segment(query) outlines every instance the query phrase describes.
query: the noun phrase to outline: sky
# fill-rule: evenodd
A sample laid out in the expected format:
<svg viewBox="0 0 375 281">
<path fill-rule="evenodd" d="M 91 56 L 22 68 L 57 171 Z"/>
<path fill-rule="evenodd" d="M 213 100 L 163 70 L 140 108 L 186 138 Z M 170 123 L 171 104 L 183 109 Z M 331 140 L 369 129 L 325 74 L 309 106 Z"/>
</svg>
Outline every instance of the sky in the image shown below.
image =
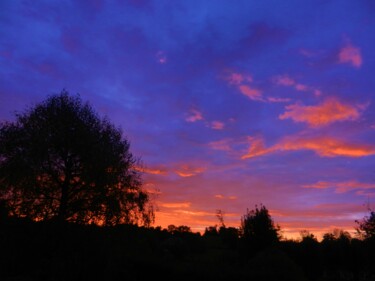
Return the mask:
<svg viewBox="0 0 375 281">
<path fill-rule="evenodd" d="M 319 237 L 338 228 L 354 233 L 355 222 L 368 214 L 368 207 L 375 208 L 375 2 L 370 0 L 259 1 L 251 0 L 126 0 L 78 0 L 42 1 L 2 0 L 0 4 L 0 121 L 12 121 L 16 112 L 20 112 L 65 89 L 72 94 L 78 94 L 102 116 L 106 116 L 123 131 L 124 137 L 130 141 L 130 151 L 142 162 L 144 187 L 149 191 L 156 208 L 154 226 L 187 225 L 195 232 L 203 232 L 206 227 L 220 224 L 215 212 L 221 210 L 226 226 L 239 227 L 243 215 L 257 206 L 264 205 L 286 238 L 298 237 L 301 230 L 307 230 Z"/>
</svg>

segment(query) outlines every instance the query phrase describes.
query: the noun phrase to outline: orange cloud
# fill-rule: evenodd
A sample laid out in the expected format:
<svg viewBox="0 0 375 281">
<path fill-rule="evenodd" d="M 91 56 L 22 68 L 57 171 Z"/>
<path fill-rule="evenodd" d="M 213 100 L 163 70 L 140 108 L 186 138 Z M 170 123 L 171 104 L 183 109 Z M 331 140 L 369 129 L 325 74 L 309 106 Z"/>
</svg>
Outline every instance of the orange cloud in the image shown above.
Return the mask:
<svg viewBox="0 0 375 281">
<path fill-rule="evenodd" d="M 185 120 L 188 122 L 195 122 L 201 120 L 203 120 L 203 116 L 201 112 L 195 109 L 192 109 L 190 113 L 190 117 L 189 115 Z"/>
<path fill-rule="evenodd" d="M 141 172 L 148 173 L 146 174 L 163 175 L 167 175 L 167 171 L 163 169 L 152 168 L 140 167 L 135 167 L 135 170 Z"/>
<path fill-rule="evenodd" d="M 169 208 L 189 208 L 191 206 L 191 202 L 183 202 L 179 203 L 160 203 L 158 204 L 162 207 Z"/>
<path fill-rule="evenodd" d="M 320 181 L 314 184 L 307 185 L 303 185 L 304 188 L 313 188 L 320 189 L 335 188 L 335 192 L 338 193 L 344 193 L 352 190 L 356 190 L 358 189 L 363 190 L 374 189 L 374 193 L 375 191 L 375 183 L 366 183 L 360 182 L 353 180 L 354 181 L 340 182 L 332 182 Z"/>
<path fill-rule="evenodd" d="M 298 139 L 294 138 L 288 138 L 278 145 L 278 150 L 301 150 L 305 149 L 314 151 L 319 155 L 323 157 L 335 157 L 339 156 L 352 157 L 360 157 L 367 156 L 375 154 L 375 147 L 373 146 L 367 145 L 351 144 L 332 137 L 315 137 L 317 138 L 306 139 L 302 138 Z"/>
<path fill-rule="evenodd" d="M 240 158 L 243 159 L 252 158 L 264 155 L 270 153 L 275 150 L 276 150 L 276 147 L 266 148 L 264 144 L 264 140 L 263 139 L 258 137 L 253 137 L 255 138 L 249 138 L 250 142 L 250 147 L 247 154 L 244 155 Z"/>
<path fill-rule="evenodd" d="M 320 126 L 327 125 L 334 122 L 348 120 L 355 120 L 359 118 L 360 114 L 360 107 L 347 104 L 345 104 L 334 98 L 326 99 L 322 104 L 314 106 L 306 106 L 297 104 L 286 106 L 286 112 L 278 116 L 282 120 L 289 118 L 296 122 L 303 122 L 307 123 L 311 126 L 316 127 Z"/>
<path fill-rule="evenodd" d="M 230 85 L 235 85 L 241 93 L 250 99 L 256 101 L 277 103 L 282 102 L 289 102 L 290 100 L 289 98 L 269 97 L 263 97 L 263 94 L 261 90 L 254 88 L 250 85 L 253 80 L 252 76 L 238 73 L 232 73 L 224 78 L 229 82 Z M 300 91 L 304 91 L 308 90 L 308 87 L 302 84 L 297 84 L 294 80 L 287 76 L 279 76 L 274 79 L 274 82 L 277 84 L 287 86 L 293 86 Z"/>
<path fill-rule="evenodd" d="M 251 100 L 260 101 L 262 100 L 262 94 L 260 90 L 255 89 L 248 87 L 250 86 L 244 85 L 240 85 L 239 88 L 240 92 L 244 95 L 251 99 Z"/>
<path fill-rule="evenodd" d="M 362 57 L 360 48 L 353 46 L 349 44 L 341 49 L 338 56 L 339 60 L 339 63 L 348 63 L 352 65 L 353 67 L 357 68 L 361 67 L 362 63 Z"/>
<path fill-rule="evenodd" d="M 183 177 L 189 177 L 194 176 L 203 172 L 207 169 L 203 168 L 199 168 L 201 167 L 195 168 L 193 168 L 189 166 L 185 165 L 183 166 L 177 170 L 175 170 L 175 173 L 180 176 Z"/>
<path fill-rule="evenodd" d="M 346 157 L 361 157 L 373 155 L 375 154 L 375 147 L 371 145 L 359 144 L 353 144 L 331 137 L 319 137 L 307 138 L 294 136 L 285 138 L 280 142 L 268 148 L 265 147 L 263 139 L 259 138 L 254 138 L 250 140 L 250 147 L 248 152 L 240 158 L 243 159 L 252 158 L 278 151 L 310 150 L 322 157 L 337 157 L 341 156 Z"/>
<path fill-rule="evenodd" d="M 225 199 L 234 200 L 238 198 L 235 196 L 229 196 L 227 197 L 221 194 L 218 194 L 214 196 L 215 198 L 220 199 Z"/>
</svg>

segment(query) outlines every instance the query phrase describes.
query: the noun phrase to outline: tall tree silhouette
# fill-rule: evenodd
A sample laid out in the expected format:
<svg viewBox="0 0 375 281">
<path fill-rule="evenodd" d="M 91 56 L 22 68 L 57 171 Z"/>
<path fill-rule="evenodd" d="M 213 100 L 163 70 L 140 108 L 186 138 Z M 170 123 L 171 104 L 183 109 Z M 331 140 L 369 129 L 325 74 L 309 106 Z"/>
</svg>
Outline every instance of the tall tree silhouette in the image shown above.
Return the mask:
<svg viewBox="0 0 375 281">
<path fill-rule="evenodd" d="M 64 90 L 59 94 L 50 96 L 44 101 L 28 109 L 24 113 L 16 114 L 15 122 L 4 122 L 0 124 L 0 199 L 4 200 L 11 215 L 30 218 L 36 220 L 48 220 L 52 219 L 82 223 L 95 223 L 107 225 L 113 225 L 121 223 L 141 223 L 147 225 L 153 222 L 153 212 L 148 193 L 143 189 L 140 173 L 135 170 L 137 160 L 129 150 L 130 144 L 122 135 L 121 129 L 117 128 L 106 118 L 100 118 L 88 103 L 83 103 L 78 95 L 72 96 Z"/>
<path fill-rule="evenodd" d="M 259 249 L 263 248 L 273 243 L 278 242 L 280 237 L 279 233 L 280 229 L 274 222 L 269 213 L 268 209 L 262 204 L 259 209 L 257 205 L 255 210 L 249 210 L 242 216 L 241 221 L 241 226 L 240 228 L 241 232 L 241 236 L 250 244 L 252 248 Z"/>
</svg>

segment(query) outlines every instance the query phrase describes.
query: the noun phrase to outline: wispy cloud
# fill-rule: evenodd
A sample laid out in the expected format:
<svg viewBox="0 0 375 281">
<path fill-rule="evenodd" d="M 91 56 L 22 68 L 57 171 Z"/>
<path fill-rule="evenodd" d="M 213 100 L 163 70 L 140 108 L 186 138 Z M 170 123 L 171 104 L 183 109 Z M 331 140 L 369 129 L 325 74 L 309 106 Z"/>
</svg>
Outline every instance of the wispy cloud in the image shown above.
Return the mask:
<svg viewBox="0 0 375 281">
<path fill-rule="evenodd" d="M 338 55 L 338 57 L 339 63 L 343 63 L 350 64 L 354 67 L 356 68 L 360 68 L 362 64 L 362 57 L 360 48 L 357 47 L 350 44 L 347 44 L 346 46 L 341 49 Z"/>
<path fill-rule="evenodd" d="M 253 86 L 252 82 L 254 82 L 252 75 L 237 73 L 232 73 L 229 75 L 225 76 L 225 80 L 231 85 L 236 86 L 240 93 L 245 96 L 254 101 L 266 102 L 273 103 L 280 103 L 289 102 L 290 100 L 289 98 L 273 97 L 272 96 L 264 97 L 263 92 L 258 88 Z M 286 85 L 293 85 L 300 90 L 307 90 L 307 86 L 300 84 L 297 85 L 294 80 L 288 77 L 280 77 L 279 83 Z"/>
<path fill-rule="evenodd" d="M 215 121 L 211 122 L 210 126 L 211 128 L 216 130 L 220 130 L 224 129 L 225 125 L 223 122 L 218 121 Z"/>
<path fill-rule="evenodd" d="M 182 165 L 182 166 L 175 170 L 175 173 L 181 177 L 191 177 L 199 174 L 204 172 L 207 169 L 203 167 L 192 167 L 188 165 Z"/>
<path fill-rule="evenodd" d="M 290 98 L 286 98 L 272 97 L 267 97 L 267 99 L 269 102 L 276 103 L 283 103 L 290 102 L 291 99 Z"/>
<path fill-rule="evenodd" d="M 355 120 L 359 118 L 361 112 L 362 106 L 355 106 L 343 103 L 338 100 L 334 98 L 330 98 L 325 100 L 324 102 L 318 105 L 312 106 L 306 106 L 301 104 L 297 104 L 291 105 L 286 106 L 286 112 L 278 116 L 282 120 L 290 118 L 295 122 L 303 122 L 308 124 L 313 127 L 324 126 L 338 121 L 351 120 Z"/>
<path fill-rule="evenodd" d="M 253 80 L 252 76 L 233 72 L 235 73 L 231 73 L 228 77 L 227 75 L 227 79 L 229 83 L 229 84 L 238 85 L 242 84 L 244 82 L 252 82 Z"/>
<path fill-rule="evenodd" d="M 284 76 L 278 76 L 274 78 L 274 80 L 277 85 L 288 86 L 294 86 L 296 84 L 295 80 L 291 78 L 287 75 L 282 75 Z"/>
<path fill-rule="evenodd" d="M 232 200 L 236 200 L 237 198 L 237 196 L 225 196 L 221 194 L 216 194 L 214 197 L 218 199 L 224 200 L 225 199 Z"/>
<path fill-rule="evenodd" d="M 191 206 L 191 202 L 180 202 L 176 203 L 163 203 L 159 205 L 166 208 L 189 208 Z"/>
<path fill-rule="evenodd" d="M 278 85 L 284 86 L 293 87 L 298 91 L 305 91 L 309 90 L 309 87 L 306 85 L 299 83 L 296 82 L 295 79 L 292 78 L 288 75 L 280 75 L 273 78 L 273 82 Z"/>
<path fill-rule="evenodd" d="M 232 139 L 227 138 L 222 140 L 214 141 L 210 142 L 208 145 L 211 149 L 225 151 L 230 151 L 232 150 L 231 146 L 233 141 Z"/>
<path fill-rule="evenodd" d="M 375 194 L 375 183 L 371 183 L 361 182 L 354 180 L 350 181 L 340 182 L 335 182 L 321 181 L 311 184 L 303 185 L 304 188 L 308 188 L 323 189 L 331 188 L 335 189 L 336 194 L 337 193 L 345 193 L 349 191 L 356 190 L 373 190 Z"/>
<path fill-rule="evenodd" d="M 262 93 L 260 90 L 249 87 L 251 86 L 245 85 L 240 85 L 239 88 L 240 92 L 244 95 L 248 97 L 249 99 L 257 101 L 262 101 Z"/>
<path fill-rule="evenodd" d="M 241 157 L 243 159 L 252 158 L 264 155 L 272 152 L 278 149 L 277 148 L 276 146 L 268 148 L 266 148 L 264 142 L 263 138 L 259 137 L 252 137 L 250 138 L 249 139 L 250 143 L 250 147 L 247 153 Z"/>
<path fill-rule="evenodd" d="M 140 167 L 135 167 L 135 170 L 145 173 L 149 174 L 158 175 L 167 175 L 167 170 L 163 169 L 156 168 Z"/>
<path fill-rule="evenodd" d="M 245 159 L 252 158 L 279 151 L 289 151 L 308 150 L 313 151 L 318 155 L 322 157 L 337 157 L 341 156 L 346 157 L 361 157 L 373 155 L 375 154 L 375 146 L 371 145 L 349 143 L 333 137 L 312 137 L 312 138 L 296 136 L 286 137 L 278 143 L 270 147 L 266 147 L 262 138 L 254 138 L 250 139 L 250 147 L 247 153 L 240 158 Z"/>
<path fill-rule="evenodd" d="M 195 109 L 191 109 L 189 113 L 189 116 L 184 119 L 188 122 L 194 122 L 199 121 L 204 119 L 203 116 L 203 115 L 199 110 Z"/>
</svg>

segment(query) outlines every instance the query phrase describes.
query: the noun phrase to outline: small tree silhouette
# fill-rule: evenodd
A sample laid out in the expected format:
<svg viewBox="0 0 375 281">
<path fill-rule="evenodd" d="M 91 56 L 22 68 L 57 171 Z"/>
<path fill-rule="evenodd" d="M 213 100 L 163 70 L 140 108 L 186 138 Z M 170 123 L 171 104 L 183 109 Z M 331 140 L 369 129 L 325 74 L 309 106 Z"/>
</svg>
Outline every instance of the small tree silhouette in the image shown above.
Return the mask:
<svg viewBox="0 0 375 281">
<path fill-rule="evenodd" d="M 240 228 L 241 232 L 241 236 L 252 245 L 253 248 L 259 249 L 279 241 L 280 237 L 279 233 L 280 231 L 280 227 L 274 224 L 274 222 L 269 213 L 268 209 L 262 204 L 259 209 L 256 205 L 255 210 L 247 211 L 245 215 L 241 219 L 241 226 Z"/>
<path fill-rule="evenodd" d="M 0 198 L 6 202 L 6 207 L 12 215 L 31 218 L 35 220 L 47 220 L 54 219 L 82 223 L 96 223 L 108 225 L 123 223 L 142 223 L 148 225 L 153 222 L 153 213 L 148 194 L 143 190 L 140 174 L 135 168 L 137 161 L 129 150 L 129 142 L 122 137 L 122 131 L 109 122 L 106 118 L 99 118 L 88 103 L 83 103 L 79 96 L 71 96 L 64 89 L 60 94 L 51 96 L 41 103 L 16 116 L 16 121 L 12 123 L 8 122 L 0 123 Z"/>
<path fill-rule="evenodd" d="M 374 239 L 375 237 L 375 212 L 371 210 L 369 216 L 365 216 L 361 221 L 356 220 L 355 222 L 358 224 L 358 227 L 356 227 L 356 230 L 358 234 L 361 238 L 368 239 Z"/>
</svg>

